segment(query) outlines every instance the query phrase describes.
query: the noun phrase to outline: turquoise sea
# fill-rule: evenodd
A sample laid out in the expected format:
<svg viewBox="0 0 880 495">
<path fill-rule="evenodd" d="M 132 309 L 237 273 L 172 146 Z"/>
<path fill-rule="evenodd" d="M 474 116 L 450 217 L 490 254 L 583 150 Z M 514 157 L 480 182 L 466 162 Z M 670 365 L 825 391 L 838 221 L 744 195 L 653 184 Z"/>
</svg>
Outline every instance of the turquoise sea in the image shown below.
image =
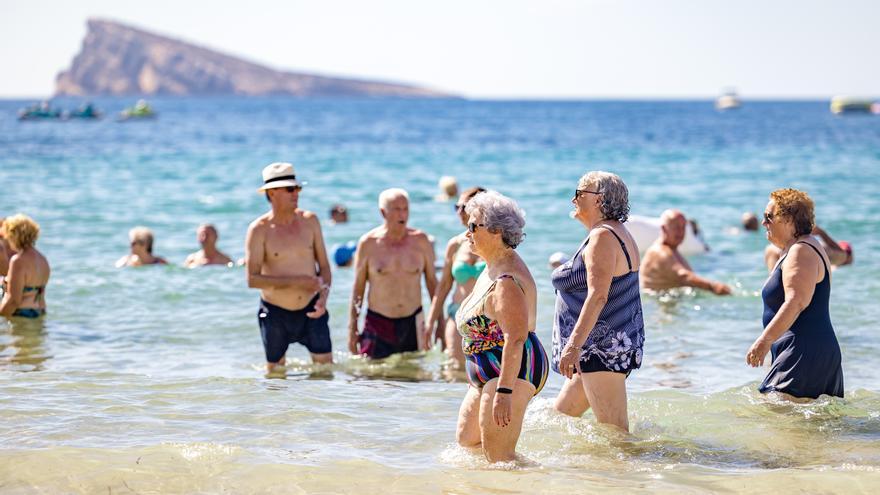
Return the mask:
<svg viewBox="0 0 880 495">
<path fill-rule="evenodd" d="M 880 489 L 880 316 L 877 301 L 880 296 L 880 116 L 832 116 L 825 101 L 748 102 L 738 111 L 717 114 L 710 101 L 595 101 L 577 102 L 334 100 L 170 98 L 152 100 L 159 119 L 147 122 L 16 122 L 15 110 L 31 102 L 0 100 L 0 217 L 25 211 L 43 227 L 38 245 L 54 269 L 47 293 L 49 314 L 42 323 L 0 320 L 0 490 L 4 493 L 331 493 L 770 492 L 877 493 Z M 180 269 L 186 254 L 197 249 L 195 227 L 206 221 L 219 227 L 221 249 L 238 259 L 248 223 L 268 207 L 257 190 L 263 165 L 280 160 L 293 162 L 306 185 L 300 205 L 321 214 L 327 245 L 355 239 L 380 222 L 376 195 L 386 187 L 403 187 L 411 193 L 411 224 L 436 237 L 439 256 L 447 239 L 461 230 L 451 204 L 433 201 L 439 176 L 455 175 L 463 187 L 478 184 L 514 197 L 527 212 L 527 238 L 520 250 L 540 286 L 538 335 L 549 347 L 554 297 L 546 259 L 553 251 L 573 252 L 586 231 L 567 216 L 577 179 L 590 169 L 619 173 L 629 186 L 633 213 L 654 216 L 673 206 L 699 221 L 712 251 L 690 259 L 696 271 L 735 286 L 735 296 L 724 298 L 687 291 L 662 296 L 643 294 L 647 338 L 644 365 L 629 378 L 631 437 L 625 439 L 596 424 L 591 412 L 578 420 L 560 416 L 551 407 L 562 381 L 555 373 L 528 409 L 517 466 L 492 466 L 454 444 L 457 410 L 466 388 L 461 376 L 445 372 L 439 350 L 374 364 L 351 359 L 346 349 L 346 321 L 352 271 L 336 268 L 329 309 L 336 366 L 312 368 L 304 348 L 292 346 L 287 380 L 266 379 L 256 316 L 258 293 L 246 287 L 243 268 Z M 765 237 L 736 231 L 742 211 L 762 212 L 771 189 L 801 187 L 816 200 L 818 223 L 835 237 L 853 243 L 856 263 L 833 273 L 831 315 L 842 348 L 847 397 L 799 405 L 778 402 L 755 391 L 766 370 L 746 367 L 745 352 L 761 330 L 761 287 L 767 275 L 762 256 Z M 128 250 L 127 230 L 135 225 L 148 225 L 156 234 L 155 251 L 177 266 L 117 270 L 112 264 Z M 335 227 L 326 222 L 328 208 L 337 201 L 349 206 L 351 222 Z M 97 106 L 112 114 L 133 103 L 130 99 L 98 99 Z M 73 108 L 81 101 L 57 100 L 59 105 Z"/>
</svg>

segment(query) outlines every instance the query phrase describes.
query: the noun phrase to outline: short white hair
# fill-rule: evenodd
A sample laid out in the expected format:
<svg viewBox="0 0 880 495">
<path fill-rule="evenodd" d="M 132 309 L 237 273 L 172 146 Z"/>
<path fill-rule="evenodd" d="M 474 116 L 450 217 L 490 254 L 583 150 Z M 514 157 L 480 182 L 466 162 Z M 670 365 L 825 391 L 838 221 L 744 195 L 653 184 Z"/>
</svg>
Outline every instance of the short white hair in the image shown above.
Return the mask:
<svg viewBox="0 0 880 495">
<path fill-rule="evenodd" d="M 401 197 L 405 198 L 409 203 L 409 196 L 406 190 L 399 188 L 390 188 L 381 192 L 379 196 L 378 203 L 379 208 L 383 210 L 387 210 L 388 205 L 394 200 Z"/>
</svg>

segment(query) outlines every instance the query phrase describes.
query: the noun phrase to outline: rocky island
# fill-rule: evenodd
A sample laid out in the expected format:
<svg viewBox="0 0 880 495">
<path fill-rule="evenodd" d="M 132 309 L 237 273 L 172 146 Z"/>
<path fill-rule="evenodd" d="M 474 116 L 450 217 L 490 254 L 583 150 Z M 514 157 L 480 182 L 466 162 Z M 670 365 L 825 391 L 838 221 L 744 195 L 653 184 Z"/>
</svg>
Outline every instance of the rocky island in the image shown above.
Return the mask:
<svg viewBox="0 0 880 495">
<path fill-rule="evenodd" d="M 56 81 L 56 94 L 64 96 L 113 95 L 284 95 L 296 97 L 339 97 L 445 98 L 453 95 L 415 86 L 360 79 L 328 77 L 304 73 L 280 71 L 209 49 L 155 34 L 115 22 L 90 18 L 81 51 L 76 55 L 70 68 L 58 74 Z"/>
</svg>

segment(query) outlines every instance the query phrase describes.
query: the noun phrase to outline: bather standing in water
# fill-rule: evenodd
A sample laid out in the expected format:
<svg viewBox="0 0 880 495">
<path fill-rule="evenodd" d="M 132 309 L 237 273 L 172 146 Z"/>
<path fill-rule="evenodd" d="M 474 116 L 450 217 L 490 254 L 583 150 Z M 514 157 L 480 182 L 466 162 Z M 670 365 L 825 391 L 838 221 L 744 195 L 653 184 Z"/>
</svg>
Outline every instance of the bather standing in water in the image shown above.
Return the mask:
<svg viewBox="0 0 880 495">
<path fill-rule="evenodd" d="M 696 274 L 682 254 L 678 251 L 678 247 L 683 241 L 685 237 L 687 221 L 684 215 L 678 210 L 666 210 L 661 216 L 662 224 L 660 237 L 645 252 L 640 268 L 642 287 L 653 290 L 663 290 L 687 286 L 707 290 L 717 295 L 728 295 L 732 292 L 729 286 L 721 282 L 707 279 Z"/>
<path fill-rule="evenodd" d="M 469 386 L 460 408 L 457 429 L 457 442 L 464 447 L 480 447 L 489 462 L 515 461 L 517 444 L 528 402 L 542 390 L 549 372 L 549 363 L 543 346 L 535 333 L 537 308 L 537 291 L 535 282 L 527 266 L 515 250 L 524 238 L 525 216 L 514 201 L 494 191 L 477 194 L 467 205 L 468 223 L 467 238 L 472 251 L 486 261 L 486 268 L 478 278 L 470 295 L 463 300 L 456 316 L 456 325 L 461 335 Z"/>
<path fill-rule="evenodd" d="M 424 319 L 422 313 L 422 280 L 423 276 L 429 297 L 433 297 L 436 286 L 433 245 L 425 233 L 407 226 L 409 215 L 409 200 L 406 191 L 394 188 L 383 191 L 379 197 L 379 207 L 385 223 L 361 236 L 355 254 L 355 277 L 349 312 L 349 349 L 352 354 L 361 354 L 371 358 L 384 358 L 396 353 L 415 351 L 426 348 L 422 338 L 424 334 Z M 363 306 L 365 291 L 368 305 L 363 331 L 358 331 L 359 319 Z"/>
<path fill-rule="evenodd" d="M 759 388 L 760 393 L 777 392 L 787 397 L 815 399 L 824 394 L 843 397 L 844 387 L 840 348 L 830 318 L 831 264 L 824 250 L 811 234 L 814 228 L 814 203 L 806 193 L 793 189 L 780 189 L 771 193 L 763 221 L 768 240 L 782 252 L 781 257 L 761 291 L 764 304 L 763 320 L 764 330 L 747 352 L 746 363 L 753 367 L 761 366 L 768 352 L 772 353 L 771 369 Z"/>
<path fill-rule="evenodd" d="M 208 265 L 231 265 L 232 261 L 229 257 L 217 249 L 216 244 L 219 236 L 215 227 L 210 224 L 202 224 L 197 230 L 197 239 L 202 247 L 200 250 L 190 254 L 186 259 L 184 263 L 184 267 L 191 268 Z"/>
<path fill-rule="evenodd" d="M 15 253 L 9 260 L 8 272 L 4 282 L 4 292 L 0 305 L 0 315 L 10 317 L 38 318 L 46 313 L 45 291 L 50 275 L 50 267 L 48 261 L 35 247 L 39 232 L 39 225 L 26 215 L 19 214 L 5 219 L 3 226 L 4 236 Z"/>
<path fill-rule="evenodd" d="M 164 258 L 153 255 L 153 249 L 154 237 L 152 231 L 146 227 L 135 227 L 129 231 L 130 245 L 130 254 L 124 256 L 116 262 L 116 267 L 133 267 L 149 265 L 164 265 L 168 263 Z"/>
<path fill-rule="evenodd" d="M 440 341 L 449 357 L 460 367 L 464 367 L 464 355 L 461 348 L 461 338 L 455 325 L 455 315 L 462 300 L 470 294 L 477 279 L 485 267 L 485 262 L 471 251 L 465 231 L 451 238 L 447 245 L 445 260 L 438 287 L 434 295 L 424 337 L 427 348 L 435 341 Z M 466 204 L 475 196 L 487 190 L 481 187 L 472 187 L 462 193 L 455 206 L 460 221 L 466 228 L 467 224 Z M 451 289 L 455 283 L 452 299 L 443 313 L 443 305 Z"/>
<path fill-rule="evenodd" d="M 313 212 L 300 209 L 298 201 L 303 185 L 296 177 L 293 164 L 278 162 L 266 166 L 262 172 L 264 184 L 260 189 L 270 204 L 270 210 L 252 222 L 248 228 L 245 250 L 248 287 L 260 289 L 260 303 L 257 315 L 267 363 L 267 372 L 272 373 L 276 366 L 285 366 L 286 353 L 290 343 L 301 343 L 306 347 L 314 363 L 332 363 L 332 350 L 326 305 L 331 283 L 331 272 L 319 220 Z"/>
</svg>

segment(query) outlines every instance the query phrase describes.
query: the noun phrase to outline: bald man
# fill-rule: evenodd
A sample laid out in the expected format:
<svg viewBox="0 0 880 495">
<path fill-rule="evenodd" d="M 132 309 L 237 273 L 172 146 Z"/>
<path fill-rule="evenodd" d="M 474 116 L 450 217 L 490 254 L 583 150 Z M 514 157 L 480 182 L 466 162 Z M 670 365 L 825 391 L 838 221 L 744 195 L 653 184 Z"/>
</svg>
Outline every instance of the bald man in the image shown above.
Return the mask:
<svg viewBox="0 0 880 495">
<path fill-rule="evenodd" d="M 727 295 L 731 293 L 730 287 L 723 283 L 698 276 L 693 270 L 685 258 L 678 251 L 678 246 L 683 242 L 686 231 L 687 219 L 679 210 L 666 210 L 661 216 L 661 237 L 650 246 L 643 257 L 640 268 L 640 278 L 643 288 L 655 290 L 664 290 L 679 287 L 693 287 L 710 291 L 717 295 Z"/>
<path fill-rule="evenodd" d="M 216 244 L 219 236 L 215 227 L 210 224 L 201 224 L 196 231 L 198 241 L 202 247 L 200 250 L 190 254 L 184 262 L 184 266 L 188 268 L 193 268 L 208 265 L 230 265 L 233 261 L 226 255 L 217 249 Z"/>
</svg>

